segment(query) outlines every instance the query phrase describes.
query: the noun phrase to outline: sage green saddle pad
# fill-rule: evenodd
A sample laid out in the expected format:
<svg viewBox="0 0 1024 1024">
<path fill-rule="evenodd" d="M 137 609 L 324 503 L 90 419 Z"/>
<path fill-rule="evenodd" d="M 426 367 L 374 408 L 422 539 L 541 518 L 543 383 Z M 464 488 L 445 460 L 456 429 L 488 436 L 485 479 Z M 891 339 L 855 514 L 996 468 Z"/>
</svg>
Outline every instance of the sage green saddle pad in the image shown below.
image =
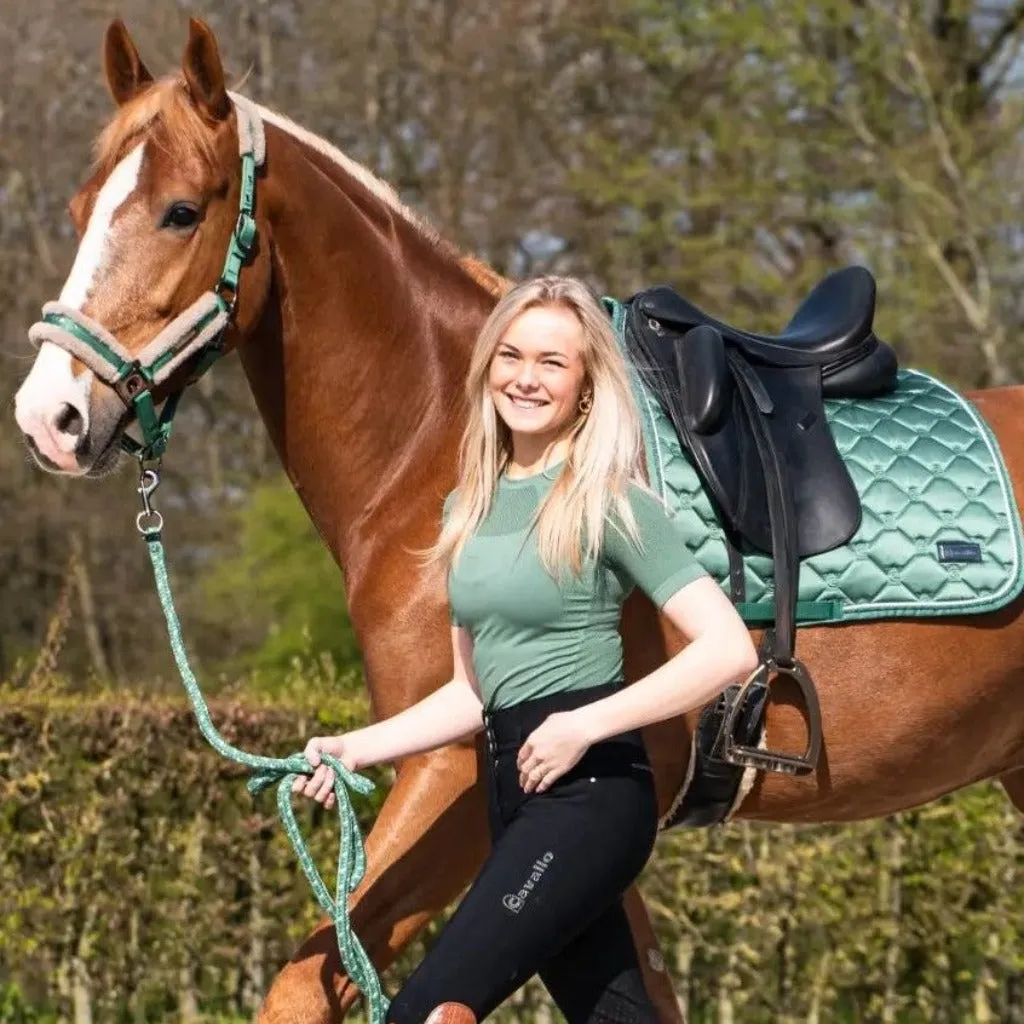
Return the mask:
<svg viewBox="0 0 1024 1024">
<path fill-rule="evenodd" d="M 988 612 L 1008 604 L 1024 587 L 1020 514 L 996 439 L 971 402 L 922 371 L 901 370 L 895 393 L 870 400 L 826 400 L 825 409 L 833 434 L 861 498 L 864 514 L 859 528 L 848 544 L 801 562 L 797 618 L 802 623 L 911 616 L 961 615 Z M 641 417 L 651 485 L 682 521 L 692 550 L 705 569 L 728 590 L 728 559 L 723 529 L 667 414 L 631 367 L 632 386 Z M 772 564 L 769 556 L 755 554 L 745 557 L 746 601 L 736 607 L 750 624 L 769 621 L 774 617 Z M 621 330 L 622 315 L 614 317 Z"/>
</svg>

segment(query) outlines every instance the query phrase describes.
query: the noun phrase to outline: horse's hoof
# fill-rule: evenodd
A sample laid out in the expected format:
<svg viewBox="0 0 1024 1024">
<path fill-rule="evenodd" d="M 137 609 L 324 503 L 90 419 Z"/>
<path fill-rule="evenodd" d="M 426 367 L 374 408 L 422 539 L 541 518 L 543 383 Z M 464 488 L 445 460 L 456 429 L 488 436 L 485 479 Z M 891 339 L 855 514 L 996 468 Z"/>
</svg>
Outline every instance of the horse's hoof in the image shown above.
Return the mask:
<svg viewBox="0 0 1024 1024">
<path fill-rule="evenodd" d="M 460 1003 L 453 1003 L 449 1002 L 440 1005 L 433 1010 L 424 1024 L 477 1024 L 476 1018 L 472 1010 Z"/>
</svg>

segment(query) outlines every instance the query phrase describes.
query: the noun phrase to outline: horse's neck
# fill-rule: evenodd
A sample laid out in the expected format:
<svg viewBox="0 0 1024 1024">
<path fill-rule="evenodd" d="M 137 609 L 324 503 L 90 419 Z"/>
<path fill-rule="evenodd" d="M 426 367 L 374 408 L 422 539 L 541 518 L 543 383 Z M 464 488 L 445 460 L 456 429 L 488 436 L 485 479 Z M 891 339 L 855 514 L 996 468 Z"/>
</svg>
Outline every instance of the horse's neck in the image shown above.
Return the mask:
<svg viewBox="0 0 1024 1024">
<path fill-rule="evenodd" d="M 435 539 L 441 498 L 452 484 L 459 425 L 452 411 L 460 407 L 471 342 L 494 300 L 450 255 L 442 251 L 417 228 L 352 181 L 340 166 L 334 179 L 325 174 L 326 159 L 276 132 L 267 132 L 273 174 L 261 183 L 271 211 L 273 288 L 259 327 L 241 346 L 241 358 L 269 434 L 286 471 L 323 538 L 345 572 L 348 602 L 354 618 L 379 615 L 375 576 L 385 567 L 388 575 L 415 574 L 415 564 L 402 548 L 424 547 Z M 388 612 L 402 599 L 387 595 Z"/>
</svg>

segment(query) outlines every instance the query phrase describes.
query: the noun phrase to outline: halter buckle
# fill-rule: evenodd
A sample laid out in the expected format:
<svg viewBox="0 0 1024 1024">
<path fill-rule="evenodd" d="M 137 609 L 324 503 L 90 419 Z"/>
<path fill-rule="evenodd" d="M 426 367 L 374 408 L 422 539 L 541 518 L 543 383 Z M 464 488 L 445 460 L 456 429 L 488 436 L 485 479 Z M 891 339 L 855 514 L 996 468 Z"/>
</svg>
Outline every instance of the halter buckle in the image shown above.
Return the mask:
<svg viewBox="0 0 1024 1024">
<path fill-rule="evenodd" d="M 258 233 L 256 220 L 248 211 L 244 210 L 239 213 L 234 230 L 234 237 L 241 251 L 246 258 L 250 255 Z"/>
<path fill-rule="evenodd" d="M 214 292 L 222 304 L 224 311 L 230 318 L 234 311 L 237 301 L 238 291 L 237 286 L 222 276 L 214 288 Z"/>
<path fill-rule="evenodd" d="M 138 397 L 142 394 L 151 390 L 151 383 L 144 371 L 139 360 L 134 360 L 122 376 L 111 384 L 114 390 L 126 407 L 131 408 Z"/>
</svg>

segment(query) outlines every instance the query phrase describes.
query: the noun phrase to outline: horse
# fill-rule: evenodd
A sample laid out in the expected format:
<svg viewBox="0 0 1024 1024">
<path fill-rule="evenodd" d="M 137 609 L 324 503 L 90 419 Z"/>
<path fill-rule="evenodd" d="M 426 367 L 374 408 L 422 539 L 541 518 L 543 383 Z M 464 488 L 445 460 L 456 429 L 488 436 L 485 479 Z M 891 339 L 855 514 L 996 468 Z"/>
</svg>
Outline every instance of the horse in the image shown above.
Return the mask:
<svg viewBox="0 0 1024 1024">
<path fill-rule="evenodd" d="M 265 152 L 252 216 L 258 237 L 226 305 L 225 351 L 237 352 L 281 465 L 344 575 L 350 615 L 363 652 L 372 716 L 391 717 L 449 680 L 452 663 L 443 577 L 420 569 L 412 554 L 435 539 L 444 496 L 454 485 L 464 380 L 474 336 L 509 282 L 483 263 L 458 250 L 404 204 L 390 187 L 321 138 L 266 107 L 256 108 L 265 130 Z M 1024 599 L 977 617 L 863 622 L 801 629 L 801 652 L 817 676 L 824 743 L 815 771 L 801 775 L 760 773 L 734 815 L 761 822 L 834 823 L 891 815 L 984 779 L 999 779 L 1016 808 L 1024 810 L 1024 705 L 1015 689 L 1024 679 Z M 223 254 L 243 232 L 238 212 L 246 187 L 239 159 L 243 101 L 228 90 L 216 39 L 206 24 L 192 19 L 180 71 L 154 80 L 123 23 L 114 20 L 104 36 L 104 72 L 117 109 L 97 140 L 95 167 L 69 205 L 81 241 L 59 304 L 104 329 L 133 357 L 216 282 Z M 352 902 L 353 925 L 379 971 L 459 895 L 482 863 L 488 848 L 478 746 L 467 742 L 404 760 L 366 842 L 369 869 Z M 89 477 L 111 470 L 133 406 L 80 357 L 44 340 L 16 398 L 15 417 L 36 462 L 51 473 Z M 258 1012 L 262 1024 L 321 1024 L 342 1018 L 359 993 L 342 970 L 330 923 L 322 921 L 275 977 Z M 638 591 L 627 600 L 621 621 L 627 681 L 648 673 L 685 642 Z M 698 710 L 644 730 L 662 812 L 669 807 L 685 781 Z M 1019 506 L 1024 485 L 1024 389 L 1002 386 L 970 395 L 1001 444 Z M 630 921 L 645 979 L 664 1021 L 680 1021 L 680 1011 L 640 891 L 626 893 Z M 806 731 L 800 702 L 781 684 L 767 708 L 767 735 L 771 748 L 799 748 Z M 186 355 L 152 390 L 154 403 L 183 386 L 200 357 Z M 948 756 L 933 756 L 937 736 Z"/>
</svg>

